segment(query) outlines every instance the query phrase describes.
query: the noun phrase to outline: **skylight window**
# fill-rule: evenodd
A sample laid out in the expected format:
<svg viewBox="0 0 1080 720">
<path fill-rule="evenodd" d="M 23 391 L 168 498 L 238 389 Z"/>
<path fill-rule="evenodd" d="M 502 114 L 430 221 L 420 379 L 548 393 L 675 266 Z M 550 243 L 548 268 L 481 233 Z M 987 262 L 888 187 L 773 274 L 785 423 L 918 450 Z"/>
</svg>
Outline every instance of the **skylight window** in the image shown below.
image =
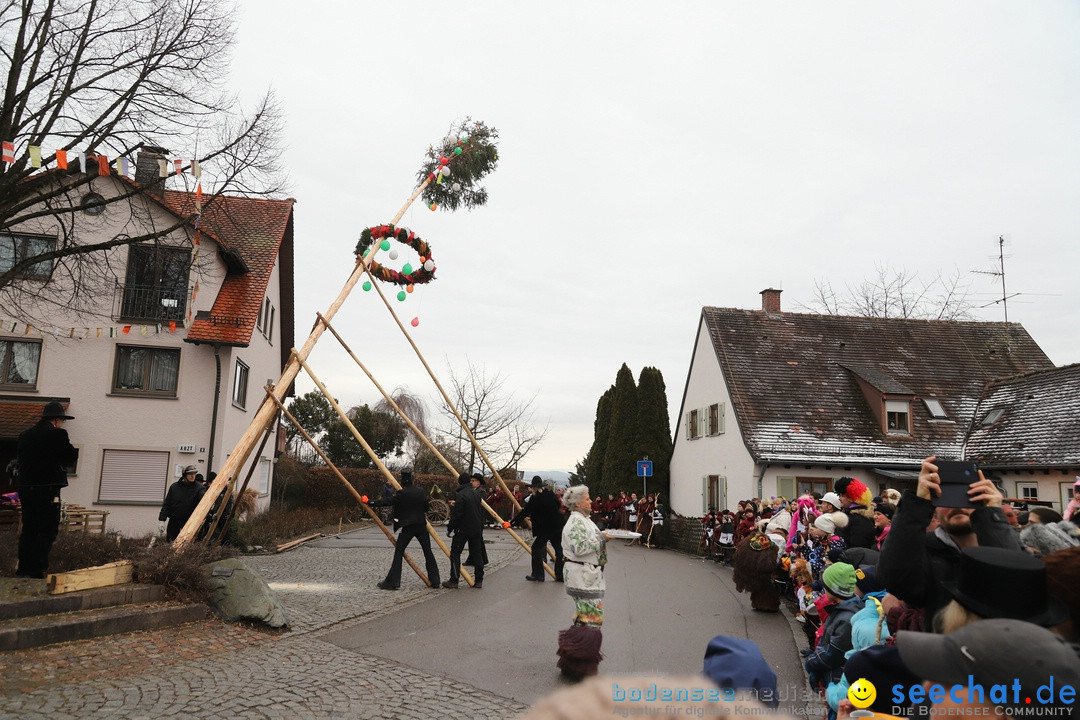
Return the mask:
<svg viewBox="0 0 1080 720">
<path fill-rule="evenodd" d="M 990 426 L 999 421 L 1005 412 L 1005 408 L 997 408 L 990 411 L 983 419 L 980 425 L 984 427 Z"/>
<path fill-rule="evenodd" d="M 932 420 L 933 419 L 948 419 L 948 416 L 940 402 L 936 399 L 932 398 L 924 398 L 923 401 Z"/>
</svg>

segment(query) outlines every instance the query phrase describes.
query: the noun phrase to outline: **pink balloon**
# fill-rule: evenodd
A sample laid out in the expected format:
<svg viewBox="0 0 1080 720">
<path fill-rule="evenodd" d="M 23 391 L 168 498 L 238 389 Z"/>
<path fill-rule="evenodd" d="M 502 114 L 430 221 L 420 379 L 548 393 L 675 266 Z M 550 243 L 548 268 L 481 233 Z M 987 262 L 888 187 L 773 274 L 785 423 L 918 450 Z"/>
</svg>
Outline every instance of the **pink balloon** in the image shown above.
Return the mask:
<svg viewBox="0 0 1080 720">
<path fill-rule="evenodd" d="M 411 325 L 416 328 L 419 324 L 419 320 L 418 317 L 414 317 L 411 321 Z"/>
</svg>

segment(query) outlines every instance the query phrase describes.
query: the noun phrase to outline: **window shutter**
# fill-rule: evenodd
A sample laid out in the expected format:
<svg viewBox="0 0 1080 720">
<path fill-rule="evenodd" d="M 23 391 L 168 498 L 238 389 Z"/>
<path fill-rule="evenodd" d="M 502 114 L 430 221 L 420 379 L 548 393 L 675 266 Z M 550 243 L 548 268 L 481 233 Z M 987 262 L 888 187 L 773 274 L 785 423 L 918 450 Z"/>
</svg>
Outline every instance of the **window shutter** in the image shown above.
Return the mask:
<svg viewBox="0 0 1080 720">
<path fill-rule="evenodd" d="M 687 440 L 693 439 L 693 415 L 692 411 L 686 413 L 684 425 L 685 425 L 685 435 Z"/>
<path fill-rule="evenodd" d="M 698 433 L 698 437 L 705 437 L 708 433 L 708 407 L 698 411 L 698 420 L 699 424 Z"/>
<path fill-rule="evenodd" d="M 725 430 L 725 403 L 718 403 L 718 409 L 717 413 L 718 417 L 718 423 L 717 434 L 724 434 Z"/>
<path fill-rule="evenodd" d="M 103 453 L 101 480 L 98 501 L 104 503 L 114 502 L 125 503 L 158 504 L 162 502 L 169 478 L 169 452 L 113 450 L 106 449 Z"/>
<path fill-rule="evenodd" d="M 702 493 L 701 491 L 702 507 L 701 514 L 703 518 L 708 512 L 709 475 L 702 476 Z"/>
<path fill-rule="evenodd" d="M 782 496 L 790 501 L 797 496 L 796 487 L 796 477 L 777 477 L 777 495 Z"/>
</svg>

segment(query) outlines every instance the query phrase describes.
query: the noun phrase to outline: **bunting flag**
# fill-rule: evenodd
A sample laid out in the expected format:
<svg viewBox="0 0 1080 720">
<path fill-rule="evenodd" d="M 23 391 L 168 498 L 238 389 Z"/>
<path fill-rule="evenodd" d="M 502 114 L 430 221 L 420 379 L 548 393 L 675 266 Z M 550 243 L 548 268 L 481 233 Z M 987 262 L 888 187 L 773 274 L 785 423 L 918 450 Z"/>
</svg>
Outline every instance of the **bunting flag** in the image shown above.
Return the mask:
<svg viewBox="0 0 1080 720">
<path fill-rule="evenodd" d="M 168 162 L 164 159 L 158 159 L 159 173 L 159 177 L 164 178 L 168 176 Z"/>
<path fill-rule="evenodd" d="M 116 169 L 117 173 L 121 175 L 126 177 L 128 175 L 129 167 L 129 159 L 121 157 L 116 159 Z"/>
<path fill-rule="evenodd" d="M 42 167 L 42 159 L 40 146 L 29 146 L 28 150 L 30 155 L 31 167 L 36 168 Z"/>
<path fill-rule="evenodd" d="M 55 154 L 57 165 L 59 169 L 68 169 L 67 152 L 68 151 L 60 149 L 62 150 L 56 150 Z"/>
<path fill-rule="evenodd" d="M 54 153 L 56 168 L 64 170 L 69 169 L 69 157 L 73 152 L 72 162 L 77 155 L 80 172 L 87 173 L 88 159 L 92 164 L 96 158 L 98 175 L 108 175 L 114 173 L 127 177 L 131 176 L 132 162 L 128 157 L 117 157 L 111 165 L 106 155 L 95 152 L 77 152 L 64 149 L 55 149 Z M 185 160 L 179 157 L 171 160 L 157 158 L 159 177 L 169 177 L 171 164 L 173 174 L 181 175 L 185 173 L 184 166 Z M 45 165 L 44 157 L 48 151 L 43 149 L 41 145 L 28 145 L 26 151 L 31 167 L 40 168 Z M 14 141 L 4 140 L 1 144 L 0 162 L 13 164 L 17 158 Z M 203 172 L 201 164 L 198 160 L 192 159 L 188 171 L 196 180 L 201 180 Z M 198 202 L 201 202 L 201 193 Z"/>
<path fill-rule="evenodd" d="M 13 141 L 3 141 L 0 145 L 2 148 L 2 154 L 0 154 L 0 161 L 7 163 L 15 163 L 14 146 Z"/>
<path fill-rule="evenodd" d="M 179 175 L 183 173 L 183 160 L 178 158 L 173 160 L 175 170 L 175 174 Z"/>
<path fill-rule="evenodd" d="M 122 329 L 122 333 L 126 335 L 130 333 L 132 325 L 124 325 Z"/>
<path fill-rule="evenodd" d="M 170 321 L 169 324 L 169 332 L 171 333 L 175 333 L 176 331 L 176 322 L 174 321 Z"/>
<path fill-rule="evenodd" d="M 80 168 L 80 172 L 86 173 L 87 169 L 87 160 L 85 152 L 78 152 L 78 159 Z"/>
<path fill-rule="evenodd" d="M 197 179 L 201 178 L 202 171 L 201 166 L 197 160 L 192 160 L 191 165 L 191 174 Z"/>
<path fill-rule="evenodd" d="M 107 156 L 98 154 L 97 158 L 98 166 L 98 175 L 110 175 L 110 167 Z"/>
</svg>

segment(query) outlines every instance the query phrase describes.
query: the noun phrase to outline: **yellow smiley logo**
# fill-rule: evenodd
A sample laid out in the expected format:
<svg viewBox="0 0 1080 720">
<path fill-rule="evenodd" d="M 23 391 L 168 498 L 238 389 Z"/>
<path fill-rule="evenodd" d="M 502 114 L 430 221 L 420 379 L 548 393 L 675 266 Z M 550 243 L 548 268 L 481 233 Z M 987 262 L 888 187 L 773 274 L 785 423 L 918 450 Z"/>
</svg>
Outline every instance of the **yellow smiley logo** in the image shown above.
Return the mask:
<svg viewBox="0 0 1080 720">
<path fill-rule="evenodd" d="M 864 709 L 871 705 L 876 698 L 876 688 L 872 683 L 864 678 L 860 678 L 854 683 L 850 685 L 847 693 L 849 701 L 857 708 Z"/>
</svg>

